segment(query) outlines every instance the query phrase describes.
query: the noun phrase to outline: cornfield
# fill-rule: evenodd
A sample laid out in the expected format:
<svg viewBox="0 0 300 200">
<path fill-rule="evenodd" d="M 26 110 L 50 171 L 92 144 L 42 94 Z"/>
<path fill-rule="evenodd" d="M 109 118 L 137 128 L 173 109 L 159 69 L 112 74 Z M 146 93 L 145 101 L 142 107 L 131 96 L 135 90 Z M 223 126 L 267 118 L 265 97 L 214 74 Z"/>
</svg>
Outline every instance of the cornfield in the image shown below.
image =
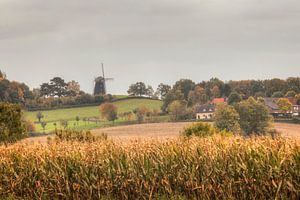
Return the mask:
<svg viewBox="0 0 300 200">
<path fill-rule="evenodd" d="M 128 142 L 105 141 L 85 142 L 58 142 L 54 141 L 47 144 L 17 144 L 0 147 L 0 199 L 7 199 L 300 199 L 300 147 L 298 141 L 284 138 L 273 139 L 264 137 L 256 138 L 224 137 L 214 136 L 207 138 L 181 138 L 163 141 L 151 140 L 139 140 Z"/>
</svg>

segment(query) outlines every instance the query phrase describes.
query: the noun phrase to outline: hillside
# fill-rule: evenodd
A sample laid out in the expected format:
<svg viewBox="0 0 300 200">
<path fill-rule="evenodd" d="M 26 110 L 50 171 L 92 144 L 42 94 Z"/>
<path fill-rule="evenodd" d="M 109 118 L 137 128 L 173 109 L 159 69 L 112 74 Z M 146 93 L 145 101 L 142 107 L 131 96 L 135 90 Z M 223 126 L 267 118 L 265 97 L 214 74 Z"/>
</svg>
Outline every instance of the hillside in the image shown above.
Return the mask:
<svg viewBox="0 0 300 200">
<path fill-rule="evenodd" d="M 90 129 L 100 127 L 108 123 L 102 120 L 99 122 L 93 122 L 83 121 L 82 119 L 86 118 L 91 118 L 100 119 L 99 106 L 88 106 L 86 107 L 72 108 L 42 111 L 44 118 L 41 120 L 46 122 L 47 124 L 45 132 L 49 132 L 55 129 L 54 123 L 56 123 L 58 128 L 60 125 L 60 120 L 68 120 L 69 127 L 73 127 L 79 129 Z M 125 100 L 120 100 L 113 103 L 118 107 L 118 113 L 122 113 L 131 111 L 136 108 L 142 105 L 146 107 L 151 110 L 156 109 L 160 110 L 162 103 L 160 100 L 144 99 L 123 99 Z M 38 121 L 36 117 L 37 111 L 32 112 L 25 112 L 26 118 L 33 122 L 37 122 Z M 43 130 L 40 124 L 36 124 L 37 131 L 42 132 Z M 79 123 L 75 121 L 76 116 L 79 116 L 80 120 Z M 122 119 L 118 119 L 117 123 L 123 120 Z"/>
</svg>

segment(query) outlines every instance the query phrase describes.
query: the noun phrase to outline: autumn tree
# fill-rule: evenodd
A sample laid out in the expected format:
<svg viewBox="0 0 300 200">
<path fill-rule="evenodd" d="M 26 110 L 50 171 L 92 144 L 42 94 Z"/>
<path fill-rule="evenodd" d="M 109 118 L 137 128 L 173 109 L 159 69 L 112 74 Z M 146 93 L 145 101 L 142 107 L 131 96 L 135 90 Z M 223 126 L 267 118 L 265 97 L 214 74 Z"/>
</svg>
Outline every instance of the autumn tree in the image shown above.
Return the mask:
<svg viewBox="0 0 300 200">
<path fill-rule="evenodd" d="M 134 115 L 135 114 L 138 121 L 138 123 L 140 123 L 144 122 L 146 116 L 149 111 L 149 109 L 147 107 L 143 106 L 139 106 L 139 107 L 133 110 Z"/>
<path fill-rule="evenodd" d="M 171 116 L 171 119 L 175 121 L 182 119 L 187 113 L 187 106 L 186 102 L 177 100 L 175 101 L 173 101 L 168 107 L 168 111 Z"/>
<path fill-rule="evenodd" d="M 291 112 L 292 106 L 292 105 L 288 99 L 284 98 L 281 98 L 276 101 L 278 102 L 276 102 L 280 110 L 284 112 L 285 113 L 289 112 L 290 110 Z"/>
<path fill-rule="evenodd" d="M 194 90 L 192 91 L 190 91 L 188 100 L 189 104 L 189 105 L 202 104 L 206 104 L 209 99 L 209 98 L 206 94 L 204 88 L 203 88 L 200 86 L 196 86 Z"/>
<path fill-rule="evenodd" d="M 118 109 L 117 106 L 112 103 L 105 103 L 101 105 L 99 109 L 100 113 L 101 113 L 101 117 L 107 119 L 105 120 L 112 121 L 114 124 L 114 122 L 117 118 L 118 113 Z"/>
<path fill-rule="evenodd" d="M 80 87 L 79 83 L 73 80 L 67 83 L 67 89 L 66 87 L 68 95 L 69 96 L 75 96 L 79 95 L 80 91 Z"/>
</svg>

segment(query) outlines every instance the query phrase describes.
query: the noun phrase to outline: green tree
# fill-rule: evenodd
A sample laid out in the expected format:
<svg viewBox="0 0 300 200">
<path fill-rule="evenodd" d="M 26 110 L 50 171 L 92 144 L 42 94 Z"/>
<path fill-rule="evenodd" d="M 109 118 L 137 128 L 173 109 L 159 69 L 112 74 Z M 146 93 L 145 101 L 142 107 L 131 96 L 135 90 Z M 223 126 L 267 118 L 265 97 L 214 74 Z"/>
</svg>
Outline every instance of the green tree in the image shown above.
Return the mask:
<svg viewBox="0 0 300 200">
<path fill-rule="evenodd" d="M 239 114 L 240 118 L 240 119 L 239 123 L 242 130 L 246 135 L 256 134 L 258 135 L 262 135 L 266 133 L 268 128 L 269 128 L 272 117 L 269 114 L 268 109 L 264 104 L 264 103 L 257 101 L 252 97 L 245 101 L 242 101 L 235 106 L 236 109 Z"/>
<path fill-rule="evenodd" d="M 168 112 L 170 113 L 171 117 L 172 120 L 175 121 L 182 119 L 183 119 L 183 118 L 187 113 L 187 105 L 185 101 L 181 101 L 177 100 L 175 101 L 173 101 L 168 107 Z"/>
<path fill-rule="evenodd" d="M 296 96 L 296 92 L 291 90 L 292 91 L 288 91 L 285 96 L 286 97 L 290 97 L 294 98 Z"/>
<path fill-rule="evenodd" d="M 114 124 L 114 122 L 117 118 L 118 114 L 118 110 L 117 106 L 112 103 L 105 103 L 101 105 L 99 109 L 100 113 L 101 113 L 101 117 L 107 119 L 105 120 L 112 121 Z"/>
<path fill-rule="evenodd" d="M 216 111 L 214 115 L 214 121 L 215 127 L 219 129 L 220 130 L 224 130 L 232 132 L 236 134 L 240 132 L 240 127 L 239 122 L 240 118 L 238 113 L 234 108 L 234 107 L 229 105 L 223 104 L 219 104 L 216 109 Z"/>
<path fill-rule="evenodd" d="M 233 92 L 229 95 L 228 100 L 228 104 L 231 105 L 235 105 L 235 104 L 240 102 L 242 99 L 240 95 L 236 92 Z"/>
<path fill-rule="evenodd" d="M 14 142 L 23 138 L 27 136 L 26 127 L 22 119 L 22 114 L 21 107 L 17 105 L 13 104 L 0 102 L 0 142 Z"/>
<path fill-rule="evenodd" d="M 75 119 L 77 123 L 77 126 L 80 120 L 80 117 L 78 116 L 77 115 Z"/>
<path fill-rule="evenodd" d="M 284 112 L 285 113 L 289 112 L 289 110 L 290 112 L 292 108 L 292 104 L 290 103 L 288 99 L 284 98 L 281 98 L 276 101 L 278 102 L 276 102 L 280 110 Z"/>
<path fill-rule="evenodd" d="M 272 94 L 272 98 L 282 98 L 284 96 L 283 92 L 279 91 L 277 91 Z"/>
<path fill-rule="evenodd" d="M 147 95 L 147 89 L 145 83 L 141 82 L 137 82 L 137 83 L 130 85 L 129 90 L 127 91 L 129 95 L 136 96 L 142 96 Z"/>
<path fill-rule="evenodd" d="M 182 79 L 178 81 L 177 81 L 173 87 L 172 89 L 174 92 L 175 93 L 177 92 L 183 94 L 183 99 L 186 101 L 188 101 L 188 96 L 190 92 L 190 91 L 194 90 L 195 86 L 195 84 L 192 80 L 186 79 Z M 179 98 L 174 99 L 176 100 L 182 100 L 180 96 Z"/>
</svg>

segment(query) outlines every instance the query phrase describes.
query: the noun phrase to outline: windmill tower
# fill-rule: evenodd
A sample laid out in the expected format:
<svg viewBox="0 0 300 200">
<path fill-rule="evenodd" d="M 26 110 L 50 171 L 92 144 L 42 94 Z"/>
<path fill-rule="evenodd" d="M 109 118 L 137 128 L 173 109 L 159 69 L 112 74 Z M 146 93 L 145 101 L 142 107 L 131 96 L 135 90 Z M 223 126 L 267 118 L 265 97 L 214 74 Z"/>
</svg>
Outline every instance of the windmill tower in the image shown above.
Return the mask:
<svg viewBox="0 0 300 200">
<path fill-rule="evenodd" d="M 105 95 L 107 92 L 106 85 L 106 81 L 111 81 L 115 79 L 111 78 L 105 78 L 104 66 L 102 62 L 101 64 L 102 70 L 102 76 L 96 77 L 94 83 L 95 81 L 94 88 L 94 95 Z"/>
</svg>

